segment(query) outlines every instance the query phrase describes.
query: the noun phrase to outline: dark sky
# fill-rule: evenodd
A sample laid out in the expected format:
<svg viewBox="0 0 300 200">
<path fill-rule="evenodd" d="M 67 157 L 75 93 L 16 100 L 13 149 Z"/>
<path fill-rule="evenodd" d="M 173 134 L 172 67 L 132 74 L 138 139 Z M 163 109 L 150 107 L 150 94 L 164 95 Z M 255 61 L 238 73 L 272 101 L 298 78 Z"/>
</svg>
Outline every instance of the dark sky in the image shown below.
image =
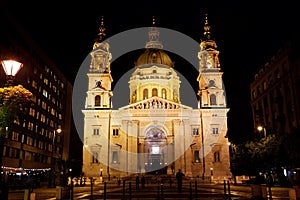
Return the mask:
<svg viewBox="0 0 300 200">
<path fill-rule="evenodd" d="M 228 122 L 229 134 L 237 138 L 252 131 L 252 125 L 250 107 L 250 92 L 249 85 L 258 69 L 266 63 L 289 36 L 294 35 L 299 35 L 299 8 L 291 1 L 280 1 L 281 5 L 275 3 L 269 4 L 268 2 L 224 1 L 141 1 L 95 1 L 64 2 L 58 3 L 43 1 L 36 3 L 31 3 L 27 1 L 17 2 L 13 1 L 4 3 L 1 10 L 1 19 L 15 26 L 17 30 L 36 42 L 62 71 L 73 83 L 78 69 L 87 55 L 91 51 L 94 40 L 97 36 L 101 16 L 104 16 L 107 36 L 112 36 L 123 31 L 135 28 L 151 26 L 152 15 L 157 17 L 157 26 L 176 30 L 190 37 L 199 42 L 203 31 L 203 23 L 204 14 L 208 13 L 209 21 L 220 52 L 220 61 L 226 90 L 228 106 L 230 110 L 228 114 Z M 112 69 L 115 81 L 119 75 L 133 67 L 133 62 L 138 58 L 132 55 L 119 57 L 112 65 Z M 197 77 L 197 73 L 187 67 L 177 70 L 189 77 Z M 175 68 L 186 61 L 178 58 L 175 62 Z M 1 31 L 5 31 L 5 27 L 1 27 Z"/>
</svg>

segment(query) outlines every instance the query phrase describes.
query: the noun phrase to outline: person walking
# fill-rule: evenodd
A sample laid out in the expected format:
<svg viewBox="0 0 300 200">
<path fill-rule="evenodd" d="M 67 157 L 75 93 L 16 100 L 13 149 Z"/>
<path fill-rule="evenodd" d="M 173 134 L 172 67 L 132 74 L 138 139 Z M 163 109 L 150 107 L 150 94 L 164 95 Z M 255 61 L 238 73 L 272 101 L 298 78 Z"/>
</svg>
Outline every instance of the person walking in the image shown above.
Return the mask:
<svg viewBox="0 0 300 200">
<path fill-rule="evenodd" d="M 143 176 L 142 175 L 141 180 L 142 188 L 145 188 L 145 177 Z"/>
<path fill-rule="evenodd" d="M 176 176 L 178 187 L 178 191 L 181 192 L 182 190 L 182 179 L 184 175 L 185 177 L 185 174 L 181 172 L 181 169 L 178 169 L 178 173 L 177 171 Z"/>
</svg>

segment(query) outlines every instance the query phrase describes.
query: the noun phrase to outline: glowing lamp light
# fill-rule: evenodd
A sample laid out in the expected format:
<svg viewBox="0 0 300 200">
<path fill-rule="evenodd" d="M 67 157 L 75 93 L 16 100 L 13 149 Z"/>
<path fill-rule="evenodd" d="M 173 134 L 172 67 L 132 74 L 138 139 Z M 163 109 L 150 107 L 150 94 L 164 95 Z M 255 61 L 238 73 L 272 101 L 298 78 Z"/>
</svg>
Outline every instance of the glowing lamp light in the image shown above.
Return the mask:
<svg viewBox="0 0 300 200">
<path fill-rule="evenodd" d="M 4 70 L 6 74 L 6 75 L 11 76 L 15 76 L 19 70 L 23 67 L 23 64 L 17 61 L 11 60 L 4 60 L 1 62 Z"/>
<path fill-rule="evenodd" d="M 257 129 L 258 131 L 262 131 L 263 129 L 263 127 L 262 126 L 258 126 Z"/>
</svg>

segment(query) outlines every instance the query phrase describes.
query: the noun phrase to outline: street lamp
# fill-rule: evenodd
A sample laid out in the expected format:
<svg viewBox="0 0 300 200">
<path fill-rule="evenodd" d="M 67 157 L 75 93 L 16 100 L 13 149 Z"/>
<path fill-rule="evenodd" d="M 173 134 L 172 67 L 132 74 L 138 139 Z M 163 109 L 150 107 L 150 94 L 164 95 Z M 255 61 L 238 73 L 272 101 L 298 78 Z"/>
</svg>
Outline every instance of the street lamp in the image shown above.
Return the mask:
<svg viewBox="0 0 300 200">
<path fill-rule="evenodd" d="M 260 125 L 257 127 L 257 129 L 260 133 L 262 130 L 265 138 L 266 136 L 266 128 Z"/>
<path fill-rule="evenodd" d="M 17 73 L 23 66 L 23 64 L 17 61 L 13 60 L 4 60 L 1 62 L 4 70 L 6 74 L 6 85 L 4 86 L 12 86 L 13 84 L 14 78 Z"/>
<path fill-rule="evenodd" d="M 213 181 L 213 168 L 211 166 L 210 170 L 211 174 L 211 181 Z"/>
<path fill-rule="evenodd" d="M 103 169 L 101 167 L 100 170 L 100 183 L 104 182 L 103 181 L 103 175 L 102 172 L 103 174 Z"/>
</svg>

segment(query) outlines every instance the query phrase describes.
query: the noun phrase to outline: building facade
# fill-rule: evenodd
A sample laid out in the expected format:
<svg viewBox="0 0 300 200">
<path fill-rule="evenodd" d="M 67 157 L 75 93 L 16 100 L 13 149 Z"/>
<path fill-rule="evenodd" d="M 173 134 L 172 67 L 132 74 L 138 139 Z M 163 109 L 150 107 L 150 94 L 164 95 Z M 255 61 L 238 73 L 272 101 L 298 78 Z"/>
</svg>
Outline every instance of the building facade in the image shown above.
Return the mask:
<svg viewBox="0 0 300 200">
<path fill-rule="evenodd" d="M 298 102 L 300 101 L 300 72 L 299 67 L 300 63 L 299 54 L 299 44 L 295 40 L 291 39 L 283 45 L 264 67 L 260 69 L 258 73 L 255 76 L 255 80 L 250 84 L 251 96 L 251 103 L 254 126 L 255 131 L 258 126 L 262 126 L 265 135 L 272 134 L 281 134 L 290 133 L 298 127 L 300 126 L 300 107 Z"/>
<path fill-rule="evenodd" d="M 198 53 L 199 65 L 199 74 L 197 80 L 199 85 L 198 92 L 198 108 L 196 109 L 181 103 L 180 90 L 180 79 L 176 71 L 174 62 L 163 49 L 163 44 L 159 39 L 160 33 L 154 22 L 148 33 L 149 39 L 146 43 L 145 50 L 136 60 L 134 69 L 129 81 L 129 105 L 113 110 L 112 105 L 113 92 L 110 60 L 112 56 L 109 43 L 103 39 L 105 29 L 102 21 L 99 36 L 99 40 L 95 42 L 91 54 L 91 62 L 88 74 L 88 86 L 85 107 L 82 111 L 84 115 L 83 173 L 96 178 L 105 177 L 123 177 L 135 173 L 145 173 L 174 174 L 179 168 L 187 176 L 213 180 L 223 180 L 230 176 L 230 161 L 227 134 L 227 113 L 229 109 L 226 105 L 225 93 L 222 78 L 222 73 L 218 57 L 219 52 L 215 41 L 211 36 L 210 27 L 206 17 L 203 37 L 200 43 L 200 49 Z"/>
<path fill-rule="evenodd" d="M 24 174 L 38 171 L 43 172 L 51 170 L 60 173 L 61 171 L 61 161 L 67 161 L 69 158 L 69 145 L 71 130 L 71 111 L 72 85 L 56 66 L 26 33 L 27 32 L 18 27 L 7 21 L 7 30 L 1 33 L 0 60 L 12 59 L 21 62 L 23 66 L 16 76 L 14 84 L 21 85 L 33 94 L 32 105 L 25 110 L 25 114 L 17 117 L 14 123 L 8 129 L 3 150 L 3 164 L 2 168 L 7 175 L 19 172 Z M 4 87 L 6 78 L 3 69 L 1 65 L 0 73 L 1 87 Z"/>
</svg>

